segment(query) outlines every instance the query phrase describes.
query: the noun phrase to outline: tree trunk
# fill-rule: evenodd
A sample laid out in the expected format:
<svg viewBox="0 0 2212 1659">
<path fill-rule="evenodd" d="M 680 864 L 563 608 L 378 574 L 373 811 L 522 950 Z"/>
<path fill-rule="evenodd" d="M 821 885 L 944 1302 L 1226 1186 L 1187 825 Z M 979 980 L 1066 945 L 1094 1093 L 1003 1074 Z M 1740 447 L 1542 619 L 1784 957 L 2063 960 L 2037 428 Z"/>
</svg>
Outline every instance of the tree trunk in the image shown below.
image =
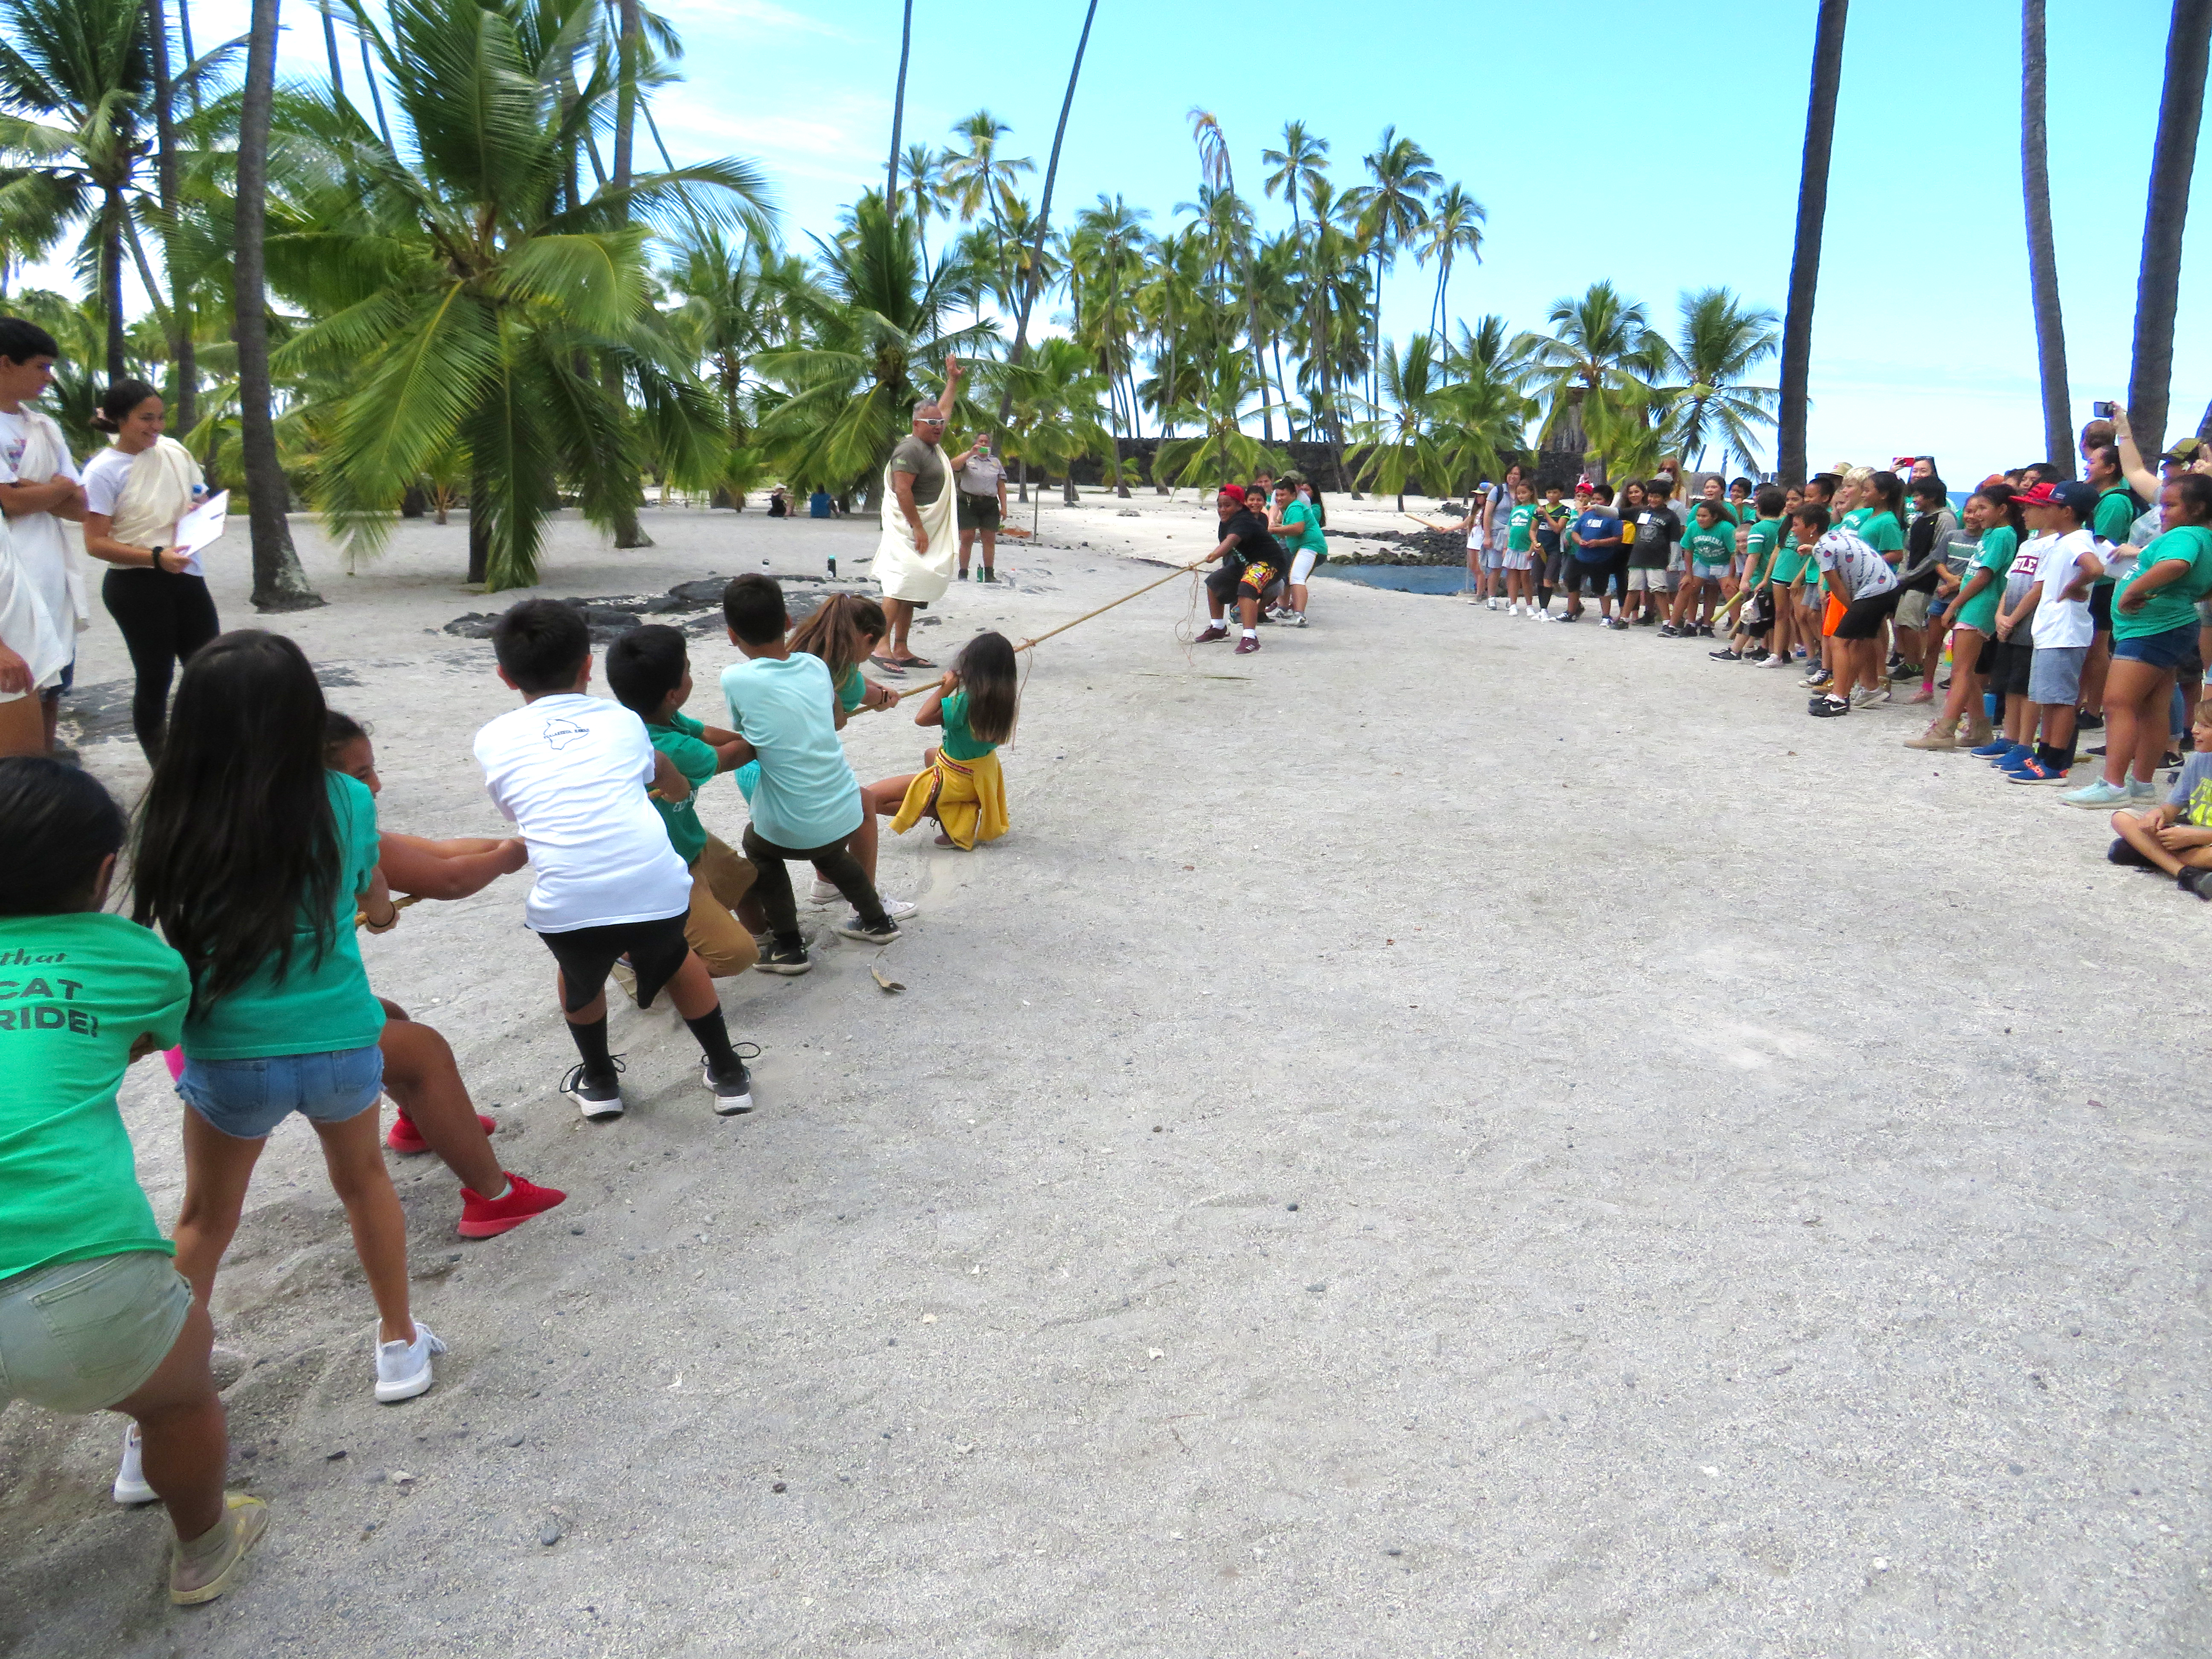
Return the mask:
<svg viewBox="0 0 2212 1659">
<path fill-rule="evenodd" d="M 178 0 L 177 9 L 180 40 L 186 67 L 188 71 L 196 62 L 189 13 L 190 0 Z M 191 95 L 193 110 L 196 115 L 201 112 L 202 100 L 198 78 L 194 77 L 191 83 Z"/>
<path fill-rule="evenodd" d="M 2128 415 L 2136 443 L 2146 458 L 2163 452 L 2169 409 L 2171 369 L 2184 232 L 2205 88 L 2209 40 L 2212 41 L 2212 0 L 2174 0 L 2164 82 L 2154 149 L 2139 278 Z"/>
<path fill-rule="evenodd" d="M 120 189 L 109 188 L 104 194 L 99 264 L 100 301 L 105 312 L 106 367 L 110 385 L 128 374 L 122 282 L 124 255 L 124 219 L 126 210 Z"/>
<path fill-rule="evenodd" d="M 1049 214 L 1065 130 L 1097 7 L 1097 0 L 1090 0 L 1063 100 L 1042 194 L 1030 266 L 1024 280 L 1023 295 L 1018 312 L 1016 337 L 1006 362 L 1018 368 L 1025 359 L 1027 326 L 1042 278 L 1049 221 Z M 1012 387 L 1010 380 L 1002 386 L 996 426 L 1002 432 L 1012 408 Z"/>
<path fill-rule="evenodd" d="M 188 287 L 178 274 L 176 228 L 179 201 L 177 155 L 173 113 L 173 83 L 171 78 L 164 0 L 148 0 L 147 13 L 155 83 L 156 155 L 158 195 L 163 215 L 162 233 L 165 269 L 170 283 L 172 325 L 170 343 L 173 370 L 172 396 L 175 425 L 180 432 L 189 432 L 196 420 L 197 365 Z"/>
<path fill-rule="evenodd" d="M 1836 106 L 1844 45 L 1848 0 L 1819 0 L 1791 270 L 1785 314 L 1781 362 L 1777 468 L 1784 484 L 1802 483 L 1806 477 L 1811 334 L 1822 239 Z"/>
<path fill-rule="evenodd" d="M 617 192 L 628 191 L 633 180 L 634 135 L 637 105 L 635 80 L 638 64 L 641 21 L 638 0 L 617 0 L 620 24 L 617 121 L 613 141 L 612 186 Z M 617 549 L 626 550 L 653 546 L 653 539 L 642 530 L 639 517 L 642 489 L 633 477 L 614 505 L 613 541 Z M 610 354 L 602 367 L 602 386 L 623 418 L 627 418 L 626 382 L 620 363 Z M 626 222 L 631 216 L 626 204 L 623 211 Z"/>
<path fill-rule="evenodd" d="M 346 102 L 343 80 L 343 75 L 333 16 L 327 9 L 321 13 L 321 23 L 326 50 L 331 88 L 334 104 L 343 107 Z"/>
<path fill-rule="evenodd" d="M 487 583 L 490 539 L 490 521 L 484 505 L 490 498 L 484 472 L 472 468 L 468 501 L 469 523 L 468 584 L 480 589 Z"/>
<path fill-rule="evenodd" d="M 289 611 L 319 606 L 325 602 L 307 584 L 291 541 L 287 517 L 288 491 L 274 434 L 264 280 L 265 190 L 280 0 L 252 0 L 246 65 L 237 140 L 234 217 L 234 341 L 237 356 L 241 447 L 249 505 L 254 582 L 251 602 L 260 611 Z"/>
<path fill-rule="evenodd" d="M 1073 481 L 1072 469 L 1064 475 L 1062 487 L 1062 497 L 1064 505 L 1075 506 L 1079 504 L 1079 496 Z"/>
<path fill-rule="evenodd" d="M 904 92 L 910 52 L 913 0 L 904 0 L 901 51 L 895 95 L 893 126 L 891 131 L 884 203 L 885 210 L 895 223 L 899 211 L 898 172 L 901 149 Z"/>
<path fill-rule="evenodd" d="M 2045 0 L 2023 0 L 2021 34 L 2021 156 L 2029 270 L 2045 436 L 2044 453 L 2064 479 L 2075 477 L 2075 447 L 2071 438 L 2070 396 L 2050 200 L 2045 110 Z"/>
<path fill-rule="evenodd" d="M 396 149 L 381 98 L 380 85 L 373 66 L 368 39 L 365 34 L 358 38 L 364 80 L 368 87 L 372 101 L 378 131 L 387 149 Z"/>
</svg>

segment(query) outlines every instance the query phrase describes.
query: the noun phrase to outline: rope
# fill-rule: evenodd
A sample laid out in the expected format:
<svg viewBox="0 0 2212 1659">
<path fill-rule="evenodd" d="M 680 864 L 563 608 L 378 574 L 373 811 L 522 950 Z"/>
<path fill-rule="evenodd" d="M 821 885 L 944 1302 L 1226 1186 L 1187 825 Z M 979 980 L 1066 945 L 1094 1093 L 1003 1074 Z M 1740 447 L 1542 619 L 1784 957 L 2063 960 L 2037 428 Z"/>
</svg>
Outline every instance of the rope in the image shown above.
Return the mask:
<svg viewBox="0 0 2212 1659">
<path fill-rule="evenodd" d="M 395 898 L 392 902 L 396 917 L 396 913 L 420 902 L 422 898 L 421 895 L 410 895 Z M 366 911 L 356 911 L 356 923 L 357 929 L 366 926 L 368 918 Z"/>
</svg>

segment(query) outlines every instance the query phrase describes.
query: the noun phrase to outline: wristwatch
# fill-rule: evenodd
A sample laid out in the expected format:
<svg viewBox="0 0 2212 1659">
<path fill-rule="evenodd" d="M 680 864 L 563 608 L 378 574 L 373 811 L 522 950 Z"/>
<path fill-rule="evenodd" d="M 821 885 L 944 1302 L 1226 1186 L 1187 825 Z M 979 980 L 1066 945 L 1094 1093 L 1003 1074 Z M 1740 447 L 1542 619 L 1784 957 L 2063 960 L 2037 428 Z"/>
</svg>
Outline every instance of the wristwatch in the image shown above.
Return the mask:
<svg viewBox="0 0 2212 1659">
<path fill-rule="evenodd" d="M 161 545 L 157 545 L 150 550 L 149 568 L 160 569 L 161 556 L 166 549 Z"/>
</svg>

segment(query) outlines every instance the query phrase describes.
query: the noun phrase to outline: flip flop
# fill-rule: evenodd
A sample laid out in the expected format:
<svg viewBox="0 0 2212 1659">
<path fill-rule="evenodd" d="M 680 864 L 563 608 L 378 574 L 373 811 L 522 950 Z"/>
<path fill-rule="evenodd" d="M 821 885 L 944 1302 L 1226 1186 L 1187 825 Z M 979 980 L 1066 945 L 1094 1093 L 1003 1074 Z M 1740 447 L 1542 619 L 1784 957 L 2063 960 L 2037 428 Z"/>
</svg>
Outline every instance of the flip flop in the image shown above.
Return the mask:
<svg viewBox="0 0 2212 1659">
<path fill-rule="evenodd" d="M 896 666 L 902 671 L 916 668 L 934 668 L 938 665 L 931 661 L 911 655 L 905 659 L 897 660 Z"/>
<path fill-rule="evenodd" d="M 872 654 L 869 659 L 870 663 L 885 673 L 899 674 L 905 672 L 905 665 L 898 661 L 877 654 Z"/>
</svg>

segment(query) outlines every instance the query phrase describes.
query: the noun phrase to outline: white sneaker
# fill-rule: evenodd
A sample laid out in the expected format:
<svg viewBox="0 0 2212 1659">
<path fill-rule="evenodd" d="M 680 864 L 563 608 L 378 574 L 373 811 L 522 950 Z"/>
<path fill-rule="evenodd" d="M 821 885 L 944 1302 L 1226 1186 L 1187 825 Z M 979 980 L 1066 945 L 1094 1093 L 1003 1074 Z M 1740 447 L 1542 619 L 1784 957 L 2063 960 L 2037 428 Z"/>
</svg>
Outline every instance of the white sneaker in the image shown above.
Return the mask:
<svg viewBox="0 0 2212 1659">
<path fill-rule="evenodd" d="M 379 1343 L 374 1346 L 376 1376 L 375 1399 L 381 1403 L 392 1403 L 421 1395 L 433 1386 L 432 1356 L 447 1352 L 447 1345 L 418 1321 L 415 1323 L 413 1341 Z"/>
<path fill-rule="evenodd" d="M 1498 608 L 1498 605 L 1495 597 L 1486 600 L 1486 608 L 1494 613 Z"/>
<path fill-rule="evenodd" d="M 112 1501 L 118 1504 L 134 1505 L 157 1501 L 158 1496 L 143 1478 L 140 1428 L 135 1421 L 127 1425 L 121 1460 L 112 1489 Z"/>
<path fill-rule="evenodd" d="M 836 884 L 817 878 L 813 882 L 809 896 L 809 902 L 816 906 L 826 905 L 839 902 L 842 895 Z"/>
<path fill-rule="evenodd" d="M 879 901 L 886 915 L 895 922 L 903 921 L 915 915 L 918 910 L 918 904 L 915 902 L 895 899 L 879 895 Z"/>
</svg>

